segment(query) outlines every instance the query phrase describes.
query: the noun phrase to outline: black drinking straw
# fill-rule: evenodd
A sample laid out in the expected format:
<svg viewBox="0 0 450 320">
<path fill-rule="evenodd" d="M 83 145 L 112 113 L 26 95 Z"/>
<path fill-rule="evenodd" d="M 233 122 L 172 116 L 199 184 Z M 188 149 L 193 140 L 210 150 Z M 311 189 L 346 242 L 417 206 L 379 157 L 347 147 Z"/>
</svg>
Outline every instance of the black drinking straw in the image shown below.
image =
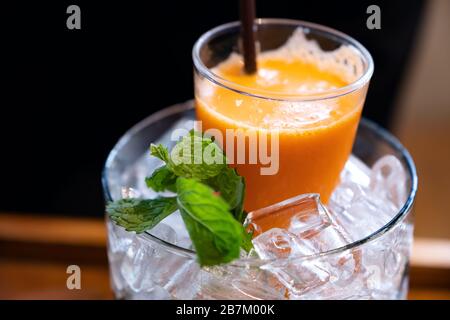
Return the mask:
<svg viewBox="0 0 450 320">
<path fill-rule="evenodd" d="M 256 57 L 256 43 L 254 26 L 255 14 L 255 0 L 240 0 L 240 10 L 241 32 L 241 36 L 242 46 L 244 61 L 244 69 L 245 73 L 250 74 L 254 74 L 257 70 Z"/>
</svg>

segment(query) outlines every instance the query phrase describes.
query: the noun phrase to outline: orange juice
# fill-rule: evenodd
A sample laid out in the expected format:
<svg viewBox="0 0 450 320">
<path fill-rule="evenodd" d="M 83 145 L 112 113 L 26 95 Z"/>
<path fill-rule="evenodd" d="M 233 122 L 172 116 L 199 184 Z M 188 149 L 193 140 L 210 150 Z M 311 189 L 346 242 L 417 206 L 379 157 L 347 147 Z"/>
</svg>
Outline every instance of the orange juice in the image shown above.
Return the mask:
<svg viewBox="0 0 450 320">
<path fill-rule="evenodd" d="M 342 95 L 319 99 L 312 96 L 332 91 L 347 86 L 351 80 L 339 67 L 339 63 L 329 63 L 325 65 L 315 62 L 316 57 L 305 59 L 303 55 L 294 55 L 292 47 L 287 51 L 277 50 L 260 54 L 258 58 L 258 72 L 253 75 L 244 74 L 241 56 L 234 54 L 213 69 L 214 74 L 226 81 L 235 85 L 234 90 L 224 86 L 208 83 L 199 84 L 196 89 L 196 111 L 198 120 L 202 121 L 202 130 L 214 128 L 223 132 L 227 129 L 238 129 L 253 130 L 260 133 L 264 131 L 269 136 L 276 131 L 279 139 L 278 171 L 271 175 L 262 175 L 260 170 L 265 164 L 234 164 L 239 174 L 245 177 L 247 190 L 244 207 L 248 211 L 255 210 L 303 193 L 320 193 L 323 202 L 327 202 L 333 190 L 338 183 L 340 173 L 351 152 L 365 96 L 366 88 Z"/>
</svg>

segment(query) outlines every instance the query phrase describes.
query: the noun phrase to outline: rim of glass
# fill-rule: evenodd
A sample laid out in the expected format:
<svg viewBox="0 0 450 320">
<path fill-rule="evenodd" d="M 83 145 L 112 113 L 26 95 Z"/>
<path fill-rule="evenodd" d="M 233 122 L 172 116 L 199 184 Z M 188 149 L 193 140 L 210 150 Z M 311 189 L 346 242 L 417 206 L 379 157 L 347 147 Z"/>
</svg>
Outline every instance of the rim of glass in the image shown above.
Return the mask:
<svg viewBox="0 0 450 320">
<path fill-rule="evenodd" d="M 402 207 L 399 211 L 389 222 L 379 229 L 371 234 L 359 240 L 337 248 L 307 256 L 295 256 L 282 259 L 277 259 L 265 260 L 250 258 L 242 258 L 232 261 L 227 265 L 241 266 L 251 264 L 255 266 L 275 262 L 291 261 L 294 259 L 314 259 L 320 257 L 339 253 L 362 246 L 379 238 L 398 224 L 411 210 L 415 199 L 418 183 L 418 179 L 415 165 L 411 156 L 405 147 L 391 134 L 373 121 L 362 118 L 359 125 L 365 126 L 377 136 L 387 143 L 391 147 L 402 155 L 402 159 L 406 165 L 407 174 L 411 177 L 411 185 L 407 199 Z M 122 136 L 108 155 L 102 174 L 102 184 L 106 203 L 107 202 L 113 201 L 109 188 L 107 179 L 109 167 L 114 160 L 121 147 L 131 140 L 135 133 L 152 124 L 168 116 L 178 113 L 188 111 L 194 108 L 194 102 L 191 100 L 184 103 L 173 105 L 152 114 L 135 125 Z M 153 235 L 146 230 L 144 233 L 137 235 L 146 240 L 156 243 L 164 247 L 169 251 L 178 255 L 184 256 L 195 259 L 196 255 L 195 251 L 179 246 L 163 240 Z"/>
<path fill-rule="evenodd" d="M 280 101 L 296 101 L 300 102 L 305 101 L 333 99 L 353 92 L 359 89 L 369 82 L 374 72 L 374 62 L 370 53 L 362 44 L 350 36 L 335 29 L 314 23 L 300 20 L 269 18 L 260 18 L 256 20 L 256 25 L 282 25 L 306 28 L 310 33 L 320 33 L 329 38 L 342 43 L 348 43 L 356 49 L 363 59 L 365 63 L 365 71 L 359 78 L 345 86 L 320 92 L 299 95 L 295 94 L 280 93 L 263 90 L 256 90 L 252 88 L 252 93 L 248 92 L 248 87 L 233 82 L 225 79 L 215 74 L 205 65 L 200 57 L 200 49 L 213 38 L 227 33 L 240 27 L 240 21 L 230 22 L 216 27 L 208 31 L 201 36 L 194 45 L 192 52 L 192 56 L 195 69 L 205 78 L 217 85 L 237 93 L 261 99 Z"/>
</svg>

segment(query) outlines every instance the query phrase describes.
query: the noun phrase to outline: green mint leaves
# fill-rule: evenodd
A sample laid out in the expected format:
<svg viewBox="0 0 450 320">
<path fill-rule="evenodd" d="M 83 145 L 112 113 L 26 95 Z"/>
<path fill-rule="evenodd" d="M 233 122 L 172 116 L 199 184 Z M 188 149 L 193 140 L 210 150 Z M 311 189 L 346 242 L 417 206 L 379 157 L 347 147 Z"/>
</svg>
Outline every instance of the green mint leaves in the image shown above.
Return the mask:
<svg viewBox="0 0 450 320">
<path fill-rule="evenodd" d="M 146 178 L 147 186 L 157 192 L 167 191 L 176 192 L 176 197 L 161 197 L 154 199 L 125 199 L 110 203 L 107 207 L 107 211 L 113 221 L 127 230 L 139 233 L 152 228 L 170 214 L 179 209 L 184 222 L 197 253 L 199 263 L 203 266 L 210 266 L 229 262 L 239 257 L 240 247 L 247 251 L 252 248 L 251 235 L 247 233 L 242 224 L 245 218 L 243 207 L 245 192 L 245 185 L 244 178 L 238 175 L 235 170 L 227 166 L 226 157 L 218 145 L 210 137 L 203 137 L 201 133 L 193 131 L 183 137 L 170 152 L 164 145 L 151 145 L 150 150 L 151 155 L 156 157 L 163 161 L 165 165 L 155 170 L 152 175 Z"/>
<path fill-rule="evenodd" d="M 243 223 L 245 219 L 245 215 L 243 211 L 243 205 L 245 194 L 245 185 L 244 178 L 238 175 L 235 169 L 229 167 L 225 167 L 218 175 L 207 180 L 206 184 L 213 188 L 215 190 L 219 192 L 222 197 L 228 204 L 234 216 L 239 222 Z"/>
<path fill-rule="evenodd" d="M 192 130 L 189 134 L 185 136 L 177 143 L 169 154 L 167 148 L 161 145 L 151 145 L 151 154 L 159 158 L 165 162 L 168 169 L 172 171 L 177 176 L 188 178 L 193 178 L 199 180 L 204 180 L 216 176 L 227 167 L 226 162 L 226 158 L 221 149 L 215 144 L 211 138 L 204 137 L 199 133 Z"/>
<path fill-rule="evenodd" d="M 156 145 L 152 144 L 150 148 L 150 152 L 152 156 L 156 157 L 163 161 L 167 163 L 170 161 L 168 149 L 164 146 L 160 144 L 161 145 Z"/>
<path fill-rule="evenodd" d="M 175 184 L 177 179 L 177 177 L 166 165 L 155 170 L 151 176 L 145 179 L 147 186 L 157 192 L 168 191 L 176 192 L 176 188 Z"/>
<path fill-rule="evenodd" d="M 177 203 L 186 226 L 197 253 L 199 260 L 202 265 L 214 265 L 218 263 L 226 263 L 238 258 L 242 241 L 242 225 L 237 221 L 233 217 L 229 211 L 229 205 L 219 196 L 214 194 L 214 190 L 203 184 L 193 179 L 180 178 L 177 181 Z"/>
<path fill-rule="evenodd" d="M 166 198 L 146 199 L 124 199 L 110 203 L 107 207 L 107 212 L 113 221 L 114 221 L 119 225 L 123 227 L 128 231 L 134 231 L 139 233 L 152 228 L 170 214 L 177 210 L 177 203 L 175 197 L 170 197 Z"/>
</svg>

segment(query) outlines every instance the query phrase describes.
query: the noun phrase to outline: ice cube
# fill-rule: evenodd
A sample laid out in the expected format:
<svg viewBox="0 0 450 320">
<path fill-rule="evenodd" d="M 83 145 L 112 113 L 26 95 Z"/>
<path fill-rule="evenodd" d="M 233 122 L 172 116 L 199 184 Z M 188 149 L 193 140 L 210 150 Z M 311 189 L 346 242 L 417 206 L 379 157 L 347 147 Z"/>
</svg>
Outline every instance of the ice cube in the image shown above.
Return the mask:
<svg viewBox="0 0 450 320">
<path fill-rule="evenodd" d="M 177 242 L 177 235 L 174 229 L 162 222 L 161 222 L 148 231 L 147 232 L 156 237 L 159 239 L 172 244 L 176 244 Z"/>
<path fill-rule="evenodd" d="M 178 210 L 173 213 L 164 219 L 157 225 L 153 228 L 146 232 L 158 238 L 174 245 L 188 249 L 193 249 L 192 242 L 186 228 L 179 211 Z"/>
<path fill-rule="evenodd" d="M 400 161 L 392 155 L 381 157 L 373 166 L 370 170 L 367 166 L 354 156 L 350 157 L 341 176 L 341 182 L 334 191 L 328 205 L 333 217 L 337 218 L 339 224 L 343 226 L 352 235 L 352 240 L 358 240 L 369 235 L 390 221 L 403 205 L 406 199 L 407 187 L 407 183 L 405 171 Z"/>
<path fill-rule="evenodd" d="M 350 241 L 356 241 L 368 236 L 382 227 L 392 219 L 397 212 L 396 207 L 389 201 L 372 192 L 368 189 L 354 183 L 347 182 L 341 184 L 336 188 L 331 197 L 328 206 L 331 213 L 331 217 L 335 224 L 345 231 L 345 234 L 350 237 Z"/>
<path fill-rule="evenodd" d="M 192 249 L 192 242 L 186 228 L 183 220 L 179 211 L 177 209 L 177 211 L 173 213 L 160 222 L 170 227 L 175 231 L 177 240 L 177 242 L 173 244 L 175 244 L 184 248 L 191 249 Z"/>
<path fill-rule="evenodd" d="M 125 253 L 128 249 L 131 244 L 135 234 L 127 231 L 124 228 L 117 225 L 112 221 L 108 217 L 106 222 L 108 233 L 108 249 L 112 254 Z"/>
<path fill-rule="evenodd" d="M 123 258 L 120 269 L 120 273 L 128 286 L 132 291 L 137 292 L 148 290 L 146 291 L 153 289 L 153 283 L 151 273 L 148 262 L 152 260 L 154 248 L 145 243 L 138 237 L 134 237 L 132 242 Z"/>
<path fill-rule="evenodd" d="M 125 231 L 125 229 L 117 225 L 109 219 L 107 218 L 106 224 L 108 231 L 108 245 L 107 243 L 108 251 L 107 251 L 110 267 L 110 277 L 111 285 L 115 292 L 118 297 L 122 297 L 122 292 L 127 286 L 125 279 L 122 276 L 120 270 L 123 258 L 128 249 L 132 243 L 136 234 Z"/>
<path fill-rule="evenodd" d="M 120 275 L 124 280 L 127 287 L 131 289 L 131 298 L 136 299 L 155 297 L 162 299 L 169 297 L 173 299 L 192 299 L 198 290 L 199 286 L 197 279 L 199 275 L 200 268 L 195 260 L 191 257 L 186 257 L 175 254 L 160 245 L 154 245 L 147 235 L 143 234 L 135 237 L 122 260 L 120 268 Z M 161 223 L 158 227 L 151 230 L 164 241 L 174 241 L 175 233 L 171 228 Z"/>
<path fill-rule="evenodd" d="M 195 295 L 199 286 L 197 279 L 199 276 L 200 268 L 194 258 L 189 256 L 178 255 L 168 248 L 160 244 L 156 245 L 145 263 L 146 267 L 151 273 L 151 280 L 154 284 L 159 286 L 171 294 L 174 299 L 192 299 Z M 163 240 L 173 240 L 174 230 L 166 226 L 159 231 L 159 236 L 163 236 Z M 147 246 L 153 247 L 151 240 L 145 238 L 145 234 L 141 237 L 147 242 Z M 167 230 L 171 230 L 168 234 Z"/>
<path fill-rule="evenodd" d="M 298 242 L 299 240 L 296 235 L 293 234 L 286 230 L 278 228 L 273 228 L 269 230 L 256 237 L 253 241 L 254 248 L 258 255 L 262 259 L 282 259 L 287 258 L 292 255 L 302 250 Z M 307 248 L 305 254 L 310 253 L 309 248 Z"/>
<path fill-rule="evenodd" d="M 307 292 L 315 288 L 325 285 L 330 279 L 330 274 L 326 264 L 323 264 L 318 261 L 305 259 L 306 258 L 292 258 L 294 259 L 280 260 L 269 263 L 261 267 L 264 270 L 268 271 L 274 277 L 269 281 L 274 287 L 281 286 L 286 289 L 285 294 L 290 299 L 298 299 Z"/>
<path fill-rule="evenodd" d="M 273 228 L 278 228 L 291 231 L 297 234 L 305 235 L 308 233 L 315 233 L 326 227 L 324 224 L 328 218 L 326 208 L 322 205 L 318 194 L 304 194 L 283 201 L 279 203 L 260 209 L 253 211 L 248 214 L 244 224 L 254 232 L 254 237 Z"/>
<path fill-rule="evenodd" d="M 250 300 L 254 299 L 259 300 L 279 300 L 284 298 L 285 288 L 275 285 L 267 279 L 274 276 L 269 273 L 255 266 L 235 266 L 228 265 L 224 266 L 207 267 L 202 270 L 201 287 L 195 299 L 217 299 Z"/>
<path fill-rule="evenodd" d="M 267 275 L 264 274 L 262 270 L 261 270 L 253 277 L 243 274 L 237 277 L 232 277 L 231 282 L 232 288 L 244 296 L 245 299 L 266 300 L 280 300 L 284 298 L 285 291 L 282 287 L 274 285 L 267 280 Z"/>
<path fill-rule="evenodd" d="M 352 279 L 358 271 L 356 267 L 359 263 L 351 253 L 344 257 L 336 256 L 324 261 L 315 258 L 311 259 L 307 257 L 344 246 L 349 243 L 349 239 L 344 230 L 334 223 L 327 210 L 320 202 L 320 197 L 316 194 L 306 194 L 289 199 L 279 204 L 249 213 L 246 224 L 258 234 L 253 240 L 254 248 L 260 258 L 271 261 L 261 267 L 272 275 L 272 281 L 285 288 L 287 296 L 291 299 L 296 299 L 300 298 L 309 291 L 332 285 L 332 281 Z"/>
<path fill-rule="evenodd" d="M 366 174 L 369 181 L 367 185 L 355 182 L 347 177 L 334 191 L 330 199 L 328 206 L 335 224 L 339 225 L 350 237 L 351 241 L 356 241 L 368 236 L 381 228 L 385 225 L 396 215 L 406 198 L 406 176 L 402 165 L 398 159 L 391 155 L 383 157 L 375 163 L 371 170 L 367 173 L 366 169 L 361 169 L 361 164 L 356 164 L 355 159 L 350 159 L 348 163 L 354 163 L 347 167 L 362 174 Z"/>
<path fill-rule="evenodd" d="M 248 214 L 245 224 L 257 235 L 253 240 L 254 247 L 259 256 L 263 259 L 282 259 L 294 256 L 305 256 L 323 252 L 347 245 L 348 241 L 342 230 L 339 230 L 338 226 L 333 224 L 328 212 L 321 202 L 318 194 L 305 194 L 284 201 L 278 204 L 254 211 Z"/>
<path fill-rule="evenodd" d="M 344 175 L 345 179 L 335 190 L 332 195 L 329 202 L 328 207 L 336 224 L 342 227 L 350 237 L 352 241 L 356 241 L 368 236 L 381 228 L 389 222 L 397 213 L 406 200 L 407 184 L 405 171 L 400 161 L 392 155 L 387 155 L 378 160 L 369 171 L 355 158 L 350 158 L 346 166 L 351 172 L 359 172 L 358 176 L 366 175 L 369 183 L 359 183 L 349 178 L 350 174 Z"/>
<path fill-rule="evenodd" d="M 192 259 L 183 260 L 183 262 L 180 267 L 177 267 L 172 275 L 166 283 L 164 283 L 164 288 L 176 299 L 186 300 L 189 299 L 193 299 L 197 293 L 200 287 L 200 268 L 196 261 Z M 178 258 L 181 260 L 182 258 Z"/>
<path fill-rule="evenodd" d="M 387 155 L 378 160 L 372 167 L 370 178 L 370 189 L 381 198 L 384 198 L 390 201 L 399 209 L 403 206 L 406 200 L 407 188 L 407 180 L 405 171 L 400 161 L 394 155 Z"/>
<path fill-rule="evenodd" d="M 371 170 L 368 166 L 355 156 L 350 155 L 349 159 L 346 163 L 342 172 L 341 173 L 341 183 L 352 182 L 360 185 L 366 187 L 368 187 L 370 183 L 370 178 Z"/>
</svg>

